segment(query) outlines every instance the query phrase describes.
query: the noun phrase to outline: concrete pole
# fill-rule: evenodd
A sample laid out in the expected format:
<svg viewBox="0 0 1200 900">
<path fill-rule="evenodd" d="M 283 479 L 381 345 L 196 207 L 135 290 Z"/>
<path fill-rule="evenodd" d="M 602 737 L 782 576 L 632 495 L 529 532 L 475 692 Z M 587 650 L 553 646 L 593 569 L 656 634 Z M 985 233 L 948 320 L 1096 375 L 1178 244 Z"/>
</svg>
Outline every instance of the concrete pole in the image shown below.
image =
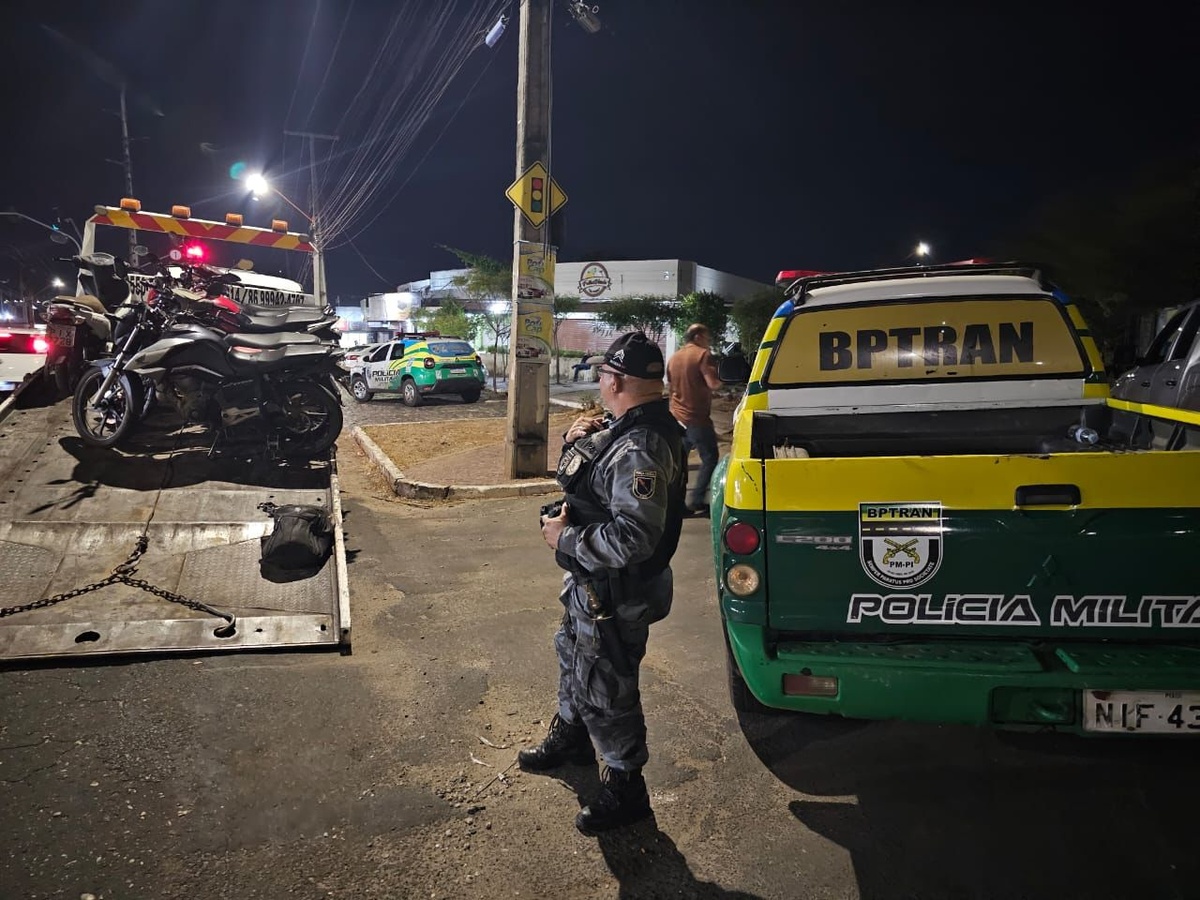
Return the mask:
<svg viewBox="0 0 1200 900">
<path fill-rule="evenodd" d="M 514 210 L 511 350 L 509 356 L 507 424 L 505 446 L 505 468 L 510 478 L 544 477 L 548 467 L 549 364 L 539 360 L 518 359 L 515 350 L 521 311 L 518 290 L 521 240 L 545 243 L 549 225 L 548 219 L 539 227 L 531 226 L 519 210 Z M 541 161 L 549 168 L 548 150 L 550 127 L 550 66 L 549 45 L 551 21 L 551 0 L 521 0 L 517 114 L 516 177 L 520 177 L 534 162 Z"/>
<path fill-rule="evenodd" d="M 122 84 L 120 92 L 120 114 L 122 129 L 122 144 L 126 189 L 126 196 L 133 198 L 132 165 L 127 113 L 126 95 L 127 91 L 126 85 Z M 137 230 L 129 230 L 128 234 L 129 252 L 128 260 L 129 264 L 135 264 L 138 258 L 133 250 L 137 245 Z"/>
<path fill-rule="evenodd" d="M 319 231 L 319 203 L 315 148 L 315 141 L 319 139 L 335 143 L 339 136 L 300 131 L 283 130 L 285 135 L 303 137 L 307 138 L 310 160 L 310 205 L 309 224 L 311 232 L 310 237 L 313 248 L 313 284 L 314 302 L 317 308 L 324 308 L 327 303 L 327 298 L 322 241 Z"/>
<path fill-rule="evenodd" d="M 318 225 L 319 211 L 315 146 L 315 134 L 308 133 L 308 143 L 310 158 L 310 205 L 312 213 L 311 218 L 311 238 L 313 246 L 313 271 L 314 299 L 317 309 L 322 309 L 326 306 L 325 291 L 323 252 Z"/>
</svg>

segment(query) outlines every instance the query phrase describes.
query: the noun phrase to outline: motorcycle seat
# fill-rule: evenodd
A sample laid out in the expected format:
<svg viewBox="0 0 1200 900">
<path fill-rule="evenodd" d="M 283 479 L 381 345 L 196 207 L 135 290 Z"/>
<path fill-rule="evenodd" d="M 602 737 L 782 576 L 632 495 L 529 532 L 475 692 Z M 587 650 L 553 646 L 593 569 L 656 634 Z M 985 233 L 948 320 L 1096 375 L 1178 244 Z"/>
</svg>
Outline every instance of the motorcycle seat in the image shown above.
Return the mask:
<svg viewBox="0 0 1200 900">
<path fill-rule="evenodd" d="M 268 333 L 240 333 L 225 335 L 224 340 L 230 347 L 243 346 L 261 349 L 268 349 L 284 345 L 303 345 L 320 343 L 320 339 L 315 335 L 302 332 L 272 332 Z"/>
<path fill-rule="evenodd" d="M 247 345 L 246 349 L 231 348 L 227 357 L 236 373 L 245 375 L 269 372 L 300 366 L 313 367 L 321 358 L 330 356 L 328 345 L 318 344 L 283 344 L 265 349 L 251 348 Z"/>
<path fill-rule="evenodd" d="M 98 298 L 90 295 L 75 295 L 71 296 L 63 295 L 56 297 L 54 302 L 72 304 L 89 309 L 91 311 L 103 316 L 107 315 L 107 311 Z"/>
<path fill-rule="evenodd" d="M 291 325 L 306 325 L 316 323 L 328 318 L 332 321 L 336 318 L 327 316 L 318 308 L 293 307 L 282 309 L 271 309 L 248 306 L 243 306 L 242 311 L 243 316 L 253 325 L 265 327 L 277 327 L 284 324 Z"/>
</svg>

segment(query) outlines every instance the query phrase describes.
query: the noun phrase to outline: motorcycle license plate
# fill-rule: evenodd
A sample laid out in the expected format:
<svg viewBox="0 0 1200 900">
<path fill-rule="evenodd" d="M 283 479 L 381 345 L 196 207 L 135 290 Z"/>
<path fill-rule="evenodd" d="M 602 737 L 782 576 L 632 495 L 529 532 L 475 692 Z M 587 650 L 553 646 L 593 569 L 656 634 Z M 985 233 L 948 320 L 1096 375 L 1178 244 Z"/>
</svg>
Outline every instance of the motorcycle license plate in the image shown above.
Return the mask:
<svg viewBox="0 0 1200 900">
<path fill-rule="evenodd" d="M 1200 691 L 1099 691 L 1083 691 L 1084 729 L 1091 732 L 1107 732 L 1200 735 Z"/>
<path fill-rule="evenodd" d="M 51 323 L 48 328 L 48 336 L 54 344 L 64 347 L 72 347 L 74 343 L 75 331 L 75 326 L 70 326 L 58 325 Z"/>
</svg>

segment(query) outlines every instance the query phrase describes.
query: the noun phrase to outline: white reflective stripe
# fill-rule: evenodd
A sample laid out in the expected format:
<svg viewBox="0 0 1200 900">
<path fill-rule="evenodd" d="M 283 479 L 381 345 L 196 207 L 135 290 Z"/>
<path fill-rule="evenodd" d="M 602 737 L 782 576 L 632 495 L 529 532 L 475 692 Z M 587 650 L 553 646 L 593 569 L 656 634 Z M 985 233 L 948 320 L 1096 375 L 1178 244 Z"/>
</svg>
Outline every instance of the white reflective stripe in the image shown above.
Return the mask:
<svg viewBox="0 0 1200 900">
<path fill-rule="evenodd" d="M 965 274 L 927 278 L 900 279 L 857 282 L 814 289 L 799 309 L 818 306 L 838 306 L 885 301 L 894 301 L 901 304 L 924 298 L 947 297 L 986 298 L 1009 295 L 1028 299 L 1030 295 L 1050 296 L 1035 280 L 1024 276 L 1008 275 L 973 275 Z"/>
<path fill-rule="evenodd" d="M 1103 403 L 1103 398 L 1084 398 L 1084 383 L 1078 379 L 1055 379 L 1051 380 L 1023 380 L 964 383 L 916 383 L 773 389 L 767 391 L 768 409 L 801 415 L 841 411 L 905 411 L 931 408 L 944 409 L 993 408 Z"/>
</svg>

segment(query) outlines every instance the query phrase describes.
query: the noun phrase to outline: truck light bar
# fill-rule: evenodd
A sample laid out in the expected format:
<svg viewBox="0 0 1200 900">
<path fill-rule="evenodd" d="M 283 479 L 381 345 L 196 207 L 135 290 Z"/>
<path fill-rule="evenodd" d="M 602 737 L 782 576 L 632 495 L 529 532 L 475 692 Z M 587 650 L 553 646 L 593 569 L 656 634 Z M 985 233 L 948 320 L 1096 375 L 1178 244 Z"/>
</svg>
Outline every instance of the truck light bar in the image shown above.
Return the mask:
<svg viewBox="0 0 1200 900">
<path fill-rule="evenodd" d="M 966 274 L 977 275 L 1016 275 L 1035 279 L 1048 294 L 1056 287 L 1046 279 L 1040 268 L 1034 265 L 1011 261 L 999 263 L 975 263 L 889 268 L 838 273 L 799 278 L 792 282 L 785 290 L 785 294 L 792 299 L 797 306 L 802 305 L 808 294 L 818 288 L 862 282 L 906 279 L 943 277 Z"/>
</svg>

